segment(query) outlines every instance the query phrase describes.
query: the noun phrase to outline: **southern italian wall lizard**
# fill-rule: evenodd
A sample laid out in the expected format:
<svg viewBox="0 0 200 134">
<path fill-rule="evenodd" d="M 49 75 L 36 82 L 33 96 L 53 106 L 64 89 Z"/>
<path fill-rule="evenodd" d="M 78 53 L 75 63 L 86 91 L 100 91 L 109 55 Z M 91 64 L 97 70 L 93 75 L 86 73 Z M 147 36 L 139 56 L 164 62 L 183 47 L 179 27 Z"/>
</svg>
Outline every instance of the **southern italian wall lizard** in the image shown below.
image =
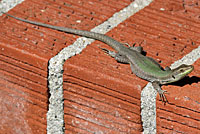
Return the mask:
<svg viewBox="0 0 200 134">
<path fill-rule="evenodd" d="M 155 90 L 156 89 L 159 94 L 161 99 L 163 102 L 167 102 L 167 100 L 165 96 L 166 91 L 161 89 L 161 85 L 171 83 L 178 81 L 183 78 L 191 72 L 195 68 L 191 65 L 189 65 L 183 64 L 178 67 L 174 69 L 167 67 L 163 69 L 158 62 L 156 62 L 153 58 L 145 56 L 142 53 L 142 47 L 138 46 L 139 47 L 127 47 L 123 44 L 106 35 L 98 33 L 82 30 L 78 30 L 70 28 L 60 27 L 46 24 L 32 21 L 16 17 L 6 13 L 3 14 L 7 14 L 6 15 L 21 21 L 35 25 L 45 27 L 64 32 L 77 35 L 86 37 L 101 41 L 105 43 L 114 49 L 116 52 L 111 51 L 103 48 L 104 51 L 109 55 L 117 60 L 118 62 L 130 64 L 132 72 L 137 76 L 148 81 L 152 83 L 152 84 Z"/>
</svg>

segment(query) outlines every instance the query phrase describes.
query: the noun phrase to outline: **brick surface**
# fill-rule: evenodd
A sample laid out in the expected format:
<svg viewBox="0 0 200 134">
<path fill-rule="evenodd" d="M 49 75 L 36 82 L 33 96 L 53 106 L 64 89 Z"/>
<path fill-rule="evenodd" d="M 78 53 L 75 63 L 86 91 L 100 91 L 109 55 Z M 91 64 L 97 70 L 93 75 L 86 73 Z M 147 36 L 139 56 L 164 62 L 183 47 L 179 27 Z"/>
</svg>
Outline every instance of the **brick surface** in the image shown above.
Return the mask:
<svg viewBox="0 0 200 134">
<path fill-rule="evenodd" d="M 131 74 L 130 66 L 117 63 L 116 61 L 102 52 L 98 47 L 111 48 L 100 42 L 96 41 L 84 49 L 82 53 L 71 58 L 64 64 L 64 105 L 66 133 L 93 133 L 97 132 L 108 133 L 142 133 L 142 127 L 140 113 L 140 97 L 141 89 L 148 83 Z M 78 36 L 67 34 L 49 29 L 31 25 L 3 16 L 0 19 L 1 30 L 0 43 L 0 118 L 1 116 L 0 127 L 1 133 L 46 133 L 46 116 L 49 96 L 47 86 L 47 70 L 48 60 L 59 52 L 63 48 L 73 43 Z M 120 42 L 139 45 L 143 46 L 147 52 L 147 56 L 151 56 L 164 66 L 168 66 L 172 63 L 198 47 L 200 42 L 199 37 L 200 33 L 199 20 L 199 1 L 186 1 L 178 0 L 174 1 L 170 0 L 165 1 L 155 0 L 152 4 L 131 17 L 107 34 Z M 16 16 L 53 25 L 69 27 L 86 30 L 89 30 L 105 21 L 115 13 L 128 5 L 132 1 L 126 0 L 102 0 L 104 1 L 90 0 L 75 1 L 73 0 L 59 1 L 47 0 L 43 1 L 31 0 L 27 0 L 13 9 L 9 13 Z M 194 64 L 195 70 L 189 75 L 192 76 L 176 84 L 165 86 L 162 87 L 169 92 L 168 98 L 169 104 L 164 105 L 159 101 L 157 101 L 157 115 L 158 133 L 200 133 L 200 111 L 199 104 L 200 98 L 199 81 L 200 73 L 199 66 L 200 62 L 198 61 Z"/>
<path fill-rule="evenodd" d="M 129 66 L 120 64 L 113 59 L 104 54 L 97 48 L 100 47 L 110 48 L 105 45 L 97 41 L 89 46 L 81 54 L 71 58 L 65 65 L 65 71 L 64 81 L 65 97 L 69 104 L 65 103 L 65 107 L 67 107 L 66 113 L 74 117 L 74 121 L 68 122 L 70 128 L 79 125 L 85 124 L 84 126 L 80 126 L 77 128 L 87 128 L 88 132 L 93 131 L 94 127 L 90 128 L 91 124 L 87 123 L 95 123 L 97 130 L 102 130 L 101 126 L 112 129 L 117 130 L 115 133 L 125 132 L 129 134 L 129 130 L 136 129 L 135 133 L 141 131 L 140 126 L 136 125 L 139 123 L 138 117 L 140 117 L 140 95 L 141 89 L 145 86 L 146 82 L 132 75 Z M 179 1 L 166 1 L 164 4 L 163 1 L 155 1 L 148 7 L 131 17 L 107 34 L 108 35 L 122 42 L 132 44 L 135 42 L 139 45 L 143 46 L 147 52 L 147 56 L 150 56 L 157 60 L 163 67 L 171 64 L 193 50 L 198 47 L 199 41 L 197 37 L 199 34 L 197 28 L 199 29 L 197 19 L 189 12 L 185 15 L 185 10 Z M 193 133 L 199 133 L 199 107 L 198 103 L 200 99 L 198 95 L 199 91 L 199 74 L 197 62 L 196 63 L 194 72 L 190 74 L 191 77 L 173 85 L 163 86 L 170 94 L 167 97 L 170 103 L 166 105 L 164 105 L 158 100 L 157 115 L 158 133 L 188 133 L 191 129 Z M 109 122 L 106 121 L 114 122 L 112 126 L 109 126 Z M 116 110 L 119 115 L 115 114 Z M 198 94 L 194 96 L 194 92 Z M 116 123 L 120 121 L 120 124 Z M 125 127 L 127 129 L 121 129 Z"/>
</svg>

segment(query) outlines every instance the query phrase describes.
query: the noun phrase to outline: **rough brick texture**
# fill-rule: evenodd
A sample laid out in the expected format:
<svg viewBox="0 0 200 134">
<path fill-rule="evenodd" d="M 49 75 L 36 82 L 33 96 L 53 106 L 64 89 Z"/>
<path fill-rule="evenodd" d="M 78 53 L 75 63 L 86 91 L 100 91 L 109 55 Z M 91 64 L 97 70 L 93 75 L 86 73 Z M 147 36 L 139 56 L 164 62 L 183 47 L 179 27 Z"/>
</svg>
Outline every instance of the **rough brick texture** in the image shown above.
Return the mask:
<svg viewBox="0 0 200 134">
<path fill-rule="evenodd" d="M 96 41 L 85 49 L 82 53 L 71 58 L 64 64 L 64 105 L 66 133 L 84 133 L 86 134 L 98 132 L 107 133 L 142 133 L 142 125 L 140 115 L 140 95 L 142 88 L 148 83 L 138 78 L 132 74 L 129 65 L 120 64 L 102 52 L 98 47 L 110 48 L 104 44 Z M 0 17 L 0 91 L 0 133 L 46 133 L 46 115 L 48 108 L 47 69 L 48 60 L 59 52 L 63 48 L 73 43 L 78 36 L 67 34 L 49 29 L 31 25 L 3 16 Z M 107 34 L 121 42 L 132 44 L 141 45 L 147 52 L 147 56 L 150 56 L 157 60 L 163 66 L 167 66 L 179 59 L 199 46 L 200 41 L 199 37 L 200 33 L 199 20 L 200 5 L 199 1 L 165 0 L 167 1 L 155 0 L 152 4 L 131 17 Z M 43 1 L 33 0 L 27 0 L 13 9 L 9 13 L 16 16 L 53 25 L 69 27 L 86 30 L 89 30 L 105 21 L 115 13 L 128 5 L 132 1 L 128 0 L 105 0 L 101 1 L 95 0 L 89 0 L 76 1 L 72 0 L 60 1 L 47 0 Z M 195 70 L 190 74 L 191 78 L 184 79 L 180 84 L 164 86 L 162 87 L 170 93 L 167 97 L 170 104 L 163 105 L 160 101 L 157 101 L 157 123 L 158 133 L 164 133 L 168 134 L 173 133 L 200 133 L 200 109 L 199 105 L 200 97 L 199 71 L 200 62 L 198 61 L 194 64 Z"/>
</svg>

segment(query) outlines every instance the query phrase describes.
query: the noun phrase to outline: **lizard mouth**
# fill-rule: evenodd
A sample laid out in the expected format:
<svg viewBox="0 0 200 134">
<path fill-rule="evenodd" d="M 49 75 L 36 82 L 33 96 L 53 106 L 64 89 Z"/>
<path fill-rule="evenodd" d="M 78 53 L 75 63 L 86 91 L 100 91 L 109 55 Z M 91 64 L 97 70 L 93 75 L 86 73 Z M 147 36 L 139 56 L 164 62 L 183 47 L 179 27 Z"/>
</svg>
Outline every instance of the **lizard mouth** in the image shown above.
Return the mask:
<svg viewBox="0 0 200 134">
<path fill-rule="evenodd" d="M 195 68 L 191 65 L 190 64 L 190 69 L 188 69 L 187 73 L 186 71 L 187 74 L 191 73 L 194 69 Z"/>
</svg>

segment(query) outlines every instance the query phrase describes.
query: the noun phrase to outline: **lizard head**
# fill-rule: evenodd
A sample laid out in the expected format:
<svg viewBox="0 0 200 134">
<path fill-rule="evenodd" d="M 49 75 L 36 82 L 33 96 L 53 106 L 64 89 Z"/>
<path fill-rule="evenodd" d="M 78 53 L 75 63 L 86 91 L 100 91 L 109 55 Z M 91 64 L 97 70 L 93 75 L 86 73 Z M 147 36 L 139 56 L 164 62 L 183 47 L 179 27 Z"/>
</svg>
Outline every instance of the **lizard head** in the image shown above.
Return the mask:
<svg viewBox="0 0 200 134">
<path fill-rule="evenodd" d="M 180 66 L 176 68 L 171 70 L 172 73 L 171 74 L 170 79 L 169 77 L 167 81 L 163 81 L 162 84 L 165 84 L 175 82 L 180 80 L 186 76 L 193 71 L 194 67 L 191 65 L 182 64 L 181 66 L 180 64 Z"/>
</svg>

